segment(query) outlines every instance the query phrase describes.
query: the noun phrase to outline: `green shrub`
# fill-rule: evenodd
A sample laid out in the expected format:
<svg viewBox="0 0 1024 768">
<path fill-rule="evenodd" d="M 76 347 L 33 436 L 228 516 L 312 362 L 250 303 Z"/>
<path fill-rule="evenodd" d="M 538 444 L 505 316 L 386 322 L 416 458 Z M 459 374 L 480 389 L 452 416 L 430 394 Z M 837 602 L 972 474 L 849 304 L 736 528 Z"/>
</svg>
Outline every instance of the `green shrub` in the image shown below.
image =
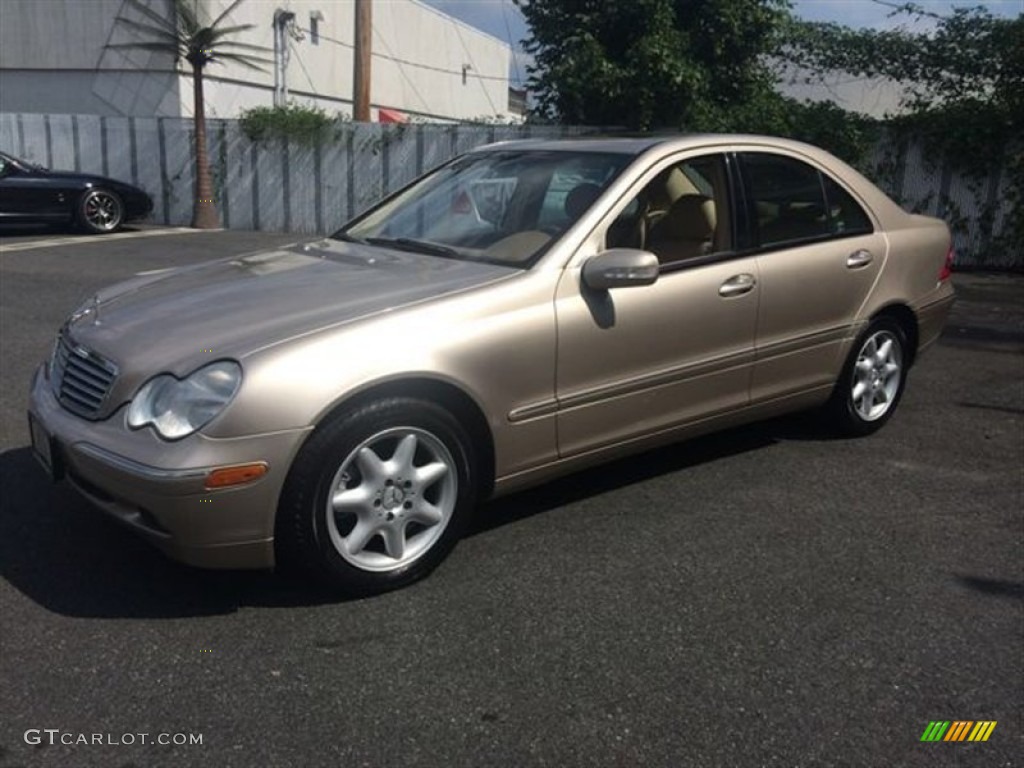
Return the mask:
<svg viewBox="0 0 1024 768">
<path fill-rule="evenodd" d="M 252 141 L 259 142 L 283 138 L 303 144 L 314 144 L 326 137 L 330 128 L 340 117 L 332 117 L 320 108 L 290 104 L 283 107 L 257 107 L 243 111 L 239 119 L 242 131 Z"/>
</svg>

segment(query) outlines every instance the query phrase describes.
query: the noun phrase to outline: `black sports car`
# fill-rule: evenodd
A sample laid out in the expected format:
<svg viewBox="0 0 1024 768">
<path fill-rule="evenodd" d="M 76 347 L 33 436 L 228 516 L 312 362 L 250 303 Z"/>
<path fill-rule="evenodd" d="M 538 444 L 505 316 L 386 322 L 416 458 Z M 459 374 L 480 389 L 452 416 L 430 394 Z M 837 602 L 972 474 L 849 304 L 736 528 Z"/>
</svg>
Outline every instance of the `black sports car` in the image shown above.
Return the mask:
<svg viewBox="0 0 1024 768">
<path fill-rule="evenodd" d="M 108 178 L 84 173 L 49 170 L 0 152 L 0 224 L 15 223 L 72 223 L 89 232 L 104 233 L 115 231 L 125 221 L 142 218 L 149 214 L 153 206 L 152 200 L 146 192 L 134 186 Z"/>
</svg>

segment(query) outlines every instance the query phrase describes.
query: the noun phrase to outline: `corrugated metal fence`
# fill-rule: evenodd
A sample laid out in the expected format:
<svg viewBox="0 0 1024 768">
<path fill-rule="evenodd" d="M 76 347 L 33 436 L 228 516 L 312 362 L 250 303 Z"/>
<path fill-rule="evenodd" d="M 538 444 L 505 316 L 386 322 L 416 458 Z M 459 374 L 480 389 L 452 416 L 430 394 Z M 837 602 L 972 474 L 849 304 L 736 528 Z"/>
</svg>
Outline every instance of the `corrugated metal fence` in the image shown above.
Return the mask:
<svg viewBox="0 0 1024 768">
<path fill-rule="evenodd" d="M 312 147 L 282 140 L 254 143 L 243 134 L 237 120 L 208 120 L 208 147 L 222 222 L 226 228 L 319 234 L 331 232 L 356 214 L 425 171 L 474 146 L 507 139 L 583 135 L 600 129 L 580 127 L 444 125 L 432 124 L 394 125 L 339 123 L 322 143 Z M 0 149 L 47 167 L 95 173 L 129 181 L 148 191 L 155 198 L 154 221 L 172 225 L 188 225 L 192 209 L 193 167 L 191 158 L 192 120 L 172 118 L 124 118 L 81 115 L 49 115 L 0 113 Z M 876 171 L 869 174 L 908 209 L 945 217 L 955 226 L 958 265 L 995 268 L 1024 267 L 1024 254 L 992 246 L 1011 216 L 1018 216 L 1003 193 L 1006 182 L 999 171 L 984 179 L 962 176 L 947 165 L 927 163 L 919 147 L 898 150 L 880 143 L 868 165 Z"/>
<path fill-rule="evenodd" d="M 310 146 L 278 139 L 254 143 L 244 135 L 237 120 L 207 120 L 208 150 L 222 224 L 229 229 L 281 231 L 311 234 L 331 232 L 387 194 L 398 189 L 422 173 L 475 146 L 506 139 L 578 135 L 594 131 L 587 128 L 419 124 L 397 125 L 339 123 L 318 146 Z M 49 168 L 95 173 L 134 183 L 154 196 L 154 221 L 175 226 L 187 225 L 191 219 L 193 187 L 192 119 L 162 118 L 126 118 L 73 115 L 5 114 L 0 114 L 0 149 Z"/>
</svg>

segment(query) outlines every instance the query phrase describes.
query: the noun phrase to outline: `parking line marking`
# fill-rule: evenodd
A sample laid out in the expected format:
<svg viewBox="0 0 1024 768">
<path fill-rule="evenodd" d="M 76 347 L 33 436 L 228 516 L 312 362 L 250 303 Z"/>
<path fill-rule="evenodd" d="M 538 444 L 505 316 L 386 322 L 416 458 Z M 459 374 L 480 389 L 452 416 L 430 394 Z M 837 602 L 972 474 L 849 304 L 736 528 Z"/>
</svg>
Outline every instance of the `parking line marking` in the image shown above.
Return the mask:
<svg viewBox="0 0 1024 768">
<path fill-rule="evenodd" d="M 37 241 L 22 242 L 9 245 L 0 243 L 0 252 L 6 253 L 75 244 L 94 243 L 100 243 L 116 240 L 169 235 L 216 231 L 222 230 L 203 230 L 186 227 L 145 230 L 90 237 L 66 237 Z"/>
</svg>

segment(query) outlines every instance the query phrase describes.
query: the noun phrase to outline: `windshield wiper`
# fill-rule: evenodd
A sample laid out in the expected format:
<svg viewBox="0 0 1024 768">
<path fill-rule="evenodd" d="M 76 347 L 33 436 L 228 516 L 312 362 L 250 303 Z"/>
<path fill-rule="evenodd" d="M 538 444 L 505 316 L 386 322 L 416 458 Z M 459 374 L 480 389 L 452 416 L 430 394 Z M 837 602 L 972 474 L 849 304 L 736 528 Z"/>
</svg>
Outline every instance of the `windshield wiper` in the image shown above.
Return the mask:
<svg viewBox="0 0 1024 768">
<path fill-rule="evenodd" d="M 369 237 L 364 241 L 370 244 L 450 258 L 460 258 L 461 254 L 454 248 L 434 242 L 404 237 L 395 238 L 377 237 Z"/>
</svg>

